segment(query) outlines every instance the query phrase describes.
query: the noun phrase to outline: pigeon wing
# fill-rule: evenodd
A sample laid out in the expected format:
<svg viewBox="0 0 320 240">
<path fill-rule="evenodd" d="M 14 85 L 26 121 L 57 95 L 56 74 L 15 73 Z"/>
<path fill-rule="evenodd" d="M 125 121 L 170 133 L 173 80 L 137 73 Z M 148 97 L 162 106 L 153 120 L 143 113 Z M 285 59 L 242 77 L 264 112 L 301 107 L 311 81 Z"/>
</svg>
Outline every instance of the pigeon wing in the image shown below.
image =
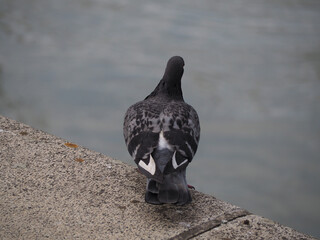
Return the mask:
<svg viewBox="0 0 320 240">
<path fill-rule="evenodd" d="M 189 105 L 184 102 L 171 102 L 164 110 L 162 116 L 163 127 L 164 137 L 168 142 L 172 146 L 176 149 L 177 153 L 176 154 L 177 163 L 179 166 L 179 162 L 183 161 L 187 158 L 188 162 L 191 162 L 197 150 L 198 145 L 200 137 L 200 125 L 198 116 L 196 112 L 193 107 Z"/>
<path fill-rule="evenodd" d="M 157 146 L 159 136 L 160 128 L 160 123 L 159 116 L 161 111 L 161 107 L 156 106 L 148 101 L 141 101 L 131 106 L 127 111 L 125 118 L 123 130 L 124 134 L 125 141 L 128 148 L 130 155 L 134 158 L 144 158 L 151 153 L 153 149 Z"/>
</svg>

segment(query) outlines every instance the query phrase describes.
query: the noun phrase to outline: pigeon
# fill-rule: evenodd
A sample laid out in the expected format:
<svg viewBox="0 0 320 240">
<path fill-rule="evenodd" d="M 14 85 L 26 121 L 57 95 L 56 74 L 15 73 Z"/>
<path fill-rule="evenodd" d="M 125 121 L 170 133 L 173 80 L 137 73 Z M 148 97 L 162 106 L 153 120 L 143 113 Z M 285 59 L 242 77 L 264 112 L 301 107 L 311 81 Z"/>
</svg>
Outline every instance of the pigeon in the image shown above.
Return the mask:
<svg viewBox="0 0 320 240">
<path fill-rule="evenodd" d="M 186 169 L 196 153 L 200 137 L 200 125 L 197 113 L 192 106 L 185 103 L 181 87 L 181 80 L 184 70 L 184 61 L 182 57 L 178 56 L 171 57 L 167 64 L 164 75 L 156 87 L 144 100 L 140 101 L 129 107 L 124 117 L 123 132 L 126 145 L 130 154 L 133 158 L 138 167 L 139 172 L 143 173 L 147 179 L 147 183 L 145 197 L 146 202 L 152 204 L 164 204 L 168 203 L 172 204 L 183 205 L 192 201 L 186 180 Z"/>
</svg>

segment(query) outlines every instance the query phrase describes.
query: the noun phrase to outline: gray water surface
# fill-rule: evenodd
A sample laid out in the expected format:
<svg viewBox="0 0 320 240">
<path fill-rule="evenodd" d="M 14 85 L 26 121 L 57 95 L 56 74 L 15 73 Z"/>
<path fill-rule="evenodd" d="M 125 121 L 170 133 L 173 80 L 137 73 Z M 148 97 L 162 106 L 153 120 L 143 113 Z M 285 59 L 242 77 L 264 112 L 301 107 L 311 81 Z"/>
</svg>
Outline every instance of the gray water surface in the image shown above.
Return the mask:
<svg viewBox="0 0 320 240">
<path fill-rule="evenodd" d="M 152 91 L 162 76 L 167 60 L 174 55 L 181 55 L 186 63 L 182 86 L 185 100 L 197 110 L 201 121 L 202 131 L 199 148 L 194 160 L 188 169 L 188 181 L 197 189 L 304 232 L 320 238 L 320 173 L 320 0 L 253 0 L 175 1 L 117 0 L 0 0 L 0 114 L 20 121 L 126 162 L 133 164 L 125 146 L 122 134 L 122 123 L 124 114 L 129 105 L 142 99 Z"/>
</svg>

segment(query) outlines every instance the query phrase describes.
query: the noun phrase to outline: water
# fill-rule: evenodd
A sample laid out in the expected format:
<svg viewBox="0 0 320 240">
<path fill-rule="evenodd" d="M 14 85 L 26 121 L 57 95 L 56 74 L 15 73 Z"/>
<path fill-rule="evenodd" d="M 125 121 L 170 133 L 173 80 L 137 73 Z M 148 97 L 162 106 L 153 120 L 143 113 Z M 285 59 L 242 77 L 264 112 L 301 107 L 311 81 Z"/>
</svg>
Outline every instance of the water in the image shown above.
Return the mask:
<svg viewBox="0 0 320 240">
<path fill-rule="evenodd" d="M 81 0 L 0 0 L 0 114 L 26 123 L 126 162 L 133 164 L 126 150 L 122 134 L 122 118 L 129 105 L 142 99 L 151 92 L 162 76 L 166 62 L 173 55 L 182 55 L 186 62 L 183 86 L 185 100 L 197 109 L 202 125 L 202 132 L 198 153 L 189 168 L 188 177 L 190 183 L 200 190 L 306 233 L 319 237 L 320 203 L 320 123 L 320 2 L 316 0 L 262 0 L 168 1 L 154 2 L 142 0 L 133 1 Z"/>
</svg>

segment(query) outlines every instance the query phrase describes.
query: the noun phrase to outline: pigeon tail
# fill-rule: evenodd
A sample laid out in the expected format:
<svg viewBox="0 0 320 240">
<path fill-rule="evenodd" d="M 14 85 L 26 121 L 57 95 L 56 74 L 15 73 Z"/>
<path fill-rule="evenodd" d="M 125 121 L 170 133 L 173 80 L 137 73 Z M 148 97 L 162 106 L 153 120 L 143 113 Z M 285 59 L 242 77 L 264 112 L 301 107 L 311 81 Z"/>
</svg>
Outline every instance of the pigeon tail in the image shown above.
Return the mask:
<svg viewBox="0 0 320 240">
<path fill-rule="evenodd" d="M 168 163 L 172 161 L 173 153 L 172 151 L 166 148 L 163 149 L 157 148 L 150 154 L 149 158 L 149 162 L 147 165 L 143 160 L 137 159 L 136 161 L 138 165 L 139 170 L 145 175 L 149 178 L 158 182 L 162 183 L 163 181 L 164 174 L 167 170 L 167 169 L 171 167 L 167 167 Z"/>
<path fill-rule="evenodd" d="M 156 180 L 148 179 L 147 182 L 147 187 L 145 197 L 145 201 L 149 203 L 159 205 L 157 204 L 170 203 L 179 205 L 183 205 L 191 202 L 192 200 L 188 187 L 186 180 L 186 169 L 184 169 L 177 171 L 164 175 L 163 182 L 161 183 L 154 181 Z"/>
</svg>

